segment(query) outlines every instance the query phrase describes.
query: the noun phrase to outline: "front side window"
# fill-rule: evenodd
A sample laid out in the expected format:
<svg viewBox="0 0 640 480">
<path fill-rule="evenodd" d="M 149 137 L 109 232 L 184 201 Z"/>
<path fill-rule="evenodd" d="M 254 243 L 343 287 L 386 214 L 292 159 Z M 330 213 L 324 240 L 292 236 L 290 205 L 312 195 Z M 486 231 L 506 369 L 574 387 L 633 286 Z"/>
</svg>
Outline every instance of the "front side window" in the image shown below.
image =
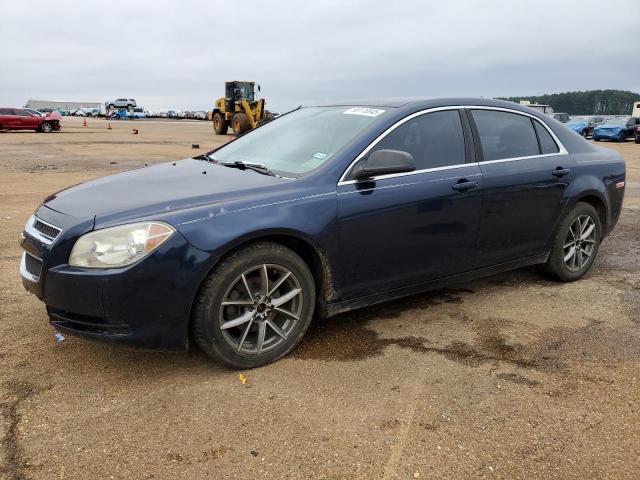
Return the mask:
<svg viewBox="0 0 640 480">
<path fill-rule="evenodd" d="M 529 117 L 522 115 L 500 111 L 486 110 L 473 110 L 472 114 L 476 124 L 481 143 L 485 161 L 506 159 L 539 155 L 540 153 L 536 133 Z"/>
<path fill-rule="evenodd" d="M 443 111 L 428 113 L 409 120 L 397 127 L 373 147 L 370 153 L 378 150 L 387 149 L 404 151 L 410 153 L 414 158 L 416 170 L 420 170 L 461 164 L 465 164 L 465 154 L 464 137 L 460 117 L 457 110 Z"/>
<path fill-rule="evenodd" d="M 297 110 L 282 116 L 227 144 L 214 152 L 213 157 L 220 162 L 235 162 L 258 163 L 277 173 L 287 176 L 300 176 L 320 166 L 329 160 L 359 133 L 385 115 L 385 110 L 373 108 L 349 107 L 310 107 Z"/>
<path fill-rule="evenodd" d="M 14 115 L 21 116 L 31 116 L 29 113 L 23 110 L 18 109 L 14 109 Z"/>
</svg>

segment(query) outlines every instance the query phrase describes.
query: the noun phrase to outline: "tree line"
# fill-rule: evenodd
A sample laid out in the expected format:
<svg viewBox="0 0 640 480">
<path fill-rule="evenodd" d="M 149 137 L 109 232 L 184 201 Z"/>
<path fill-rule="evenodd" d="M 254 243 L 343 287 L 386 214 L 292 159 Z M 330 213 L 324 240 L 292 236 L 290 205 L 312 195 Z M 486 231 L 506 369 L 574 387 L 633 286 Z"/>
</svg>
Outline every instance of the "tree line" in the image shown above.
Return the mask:
<svg viewBox="0 0 640 480">
<path fill-rule="evenodd" d="M 593 90 L 589 91 L 583 91 L 549 94 L 537 96 L 507 97 L 500 98 L 518 103 L 522 100 L 528 100 L 532 103 L 546 104 L 551 106 L 555 112 L 564 112 L 574 115 L 584 114 L 599 115 L 631 115 L 634 102 L 640 101 L 640 94 L 629 91 L 617 90 Z"/>
</svg>

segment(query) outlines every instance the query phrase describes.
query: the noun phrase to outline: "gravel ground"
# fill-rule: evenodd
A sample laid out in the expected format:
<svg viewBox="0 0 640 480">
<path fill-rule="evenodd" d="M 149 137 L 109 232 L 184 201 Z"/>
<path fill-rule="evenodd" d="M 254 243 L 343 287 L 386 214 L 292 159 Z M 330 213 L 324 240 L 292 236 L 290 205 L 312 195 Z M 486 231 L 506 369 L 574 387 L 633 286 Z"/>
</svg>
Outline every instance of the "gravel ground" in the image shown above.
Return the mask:
<svg viewBox="0 0 640 480">
<path fill-rule="evenodd" d="M 603 243 L 596 263 L 584 280 L 566 285 L 549 281 L 532 269 L 525 269 L 345 314 L 314 326 L 303 343 L 288 357 L 272 365 L 245 372 L 244 384 L 237 373 L 210 362 L 201 353 L 171 354 L 134 350 L 71 338 L 56 345 L 42 304 L 22 288 L 18 273 L 20 249 L 17 240 L 27 217 L 46 195 L 71 184 L 118 171 L 192 155 L 191 143 L 200 143 L 202 151 L 225 138 L 214 138 L 208 122 L 168 121 L 113 122 L 111 131 L 104 120 L 91 120 L 85 129 L 80 119 L 65 119 L 60 134 L 0 133 L 0 281 L 0 478 L 12 479 L 343 478 L 560 478 L 637 479 L 640 463 L 640 144 L 603 144 L 621 151 L 628 163 L 628 184 L 623 215 L 615 232 Z"/>
</svg>

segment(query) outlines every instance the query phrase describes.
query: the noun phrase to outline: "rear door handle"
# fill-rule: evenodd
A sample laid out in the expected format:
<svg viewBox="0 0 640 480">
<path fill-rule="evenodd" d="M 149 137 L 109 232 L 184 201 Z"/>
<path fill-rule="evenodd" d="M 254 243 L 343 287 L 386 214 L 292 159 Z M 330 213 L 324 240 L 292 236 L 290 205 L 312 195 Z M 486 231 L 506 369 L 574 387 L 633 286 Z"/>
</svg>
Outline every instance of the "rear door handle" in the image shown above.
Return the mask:
<svg viewBox="0 0 640 480">
<path fill-rule="evenodd" d="M 552 174 L 557 177 L 560 178 L 564 176 L 569 174 L 571 171 L 570 169 L 559 167 L 556 168 L 556 169 L 552 171 Z"/>
<path fill-rule="evenodd" d="M 473 188 L 474 188 L 478 187 L 479 183 L 476 181 L 469 181 L 465 179 L 460 179 L 459 182 L 452 185 L 452 189 L 456 191 L 463 192 L 465 192 Z"/>
</svg>

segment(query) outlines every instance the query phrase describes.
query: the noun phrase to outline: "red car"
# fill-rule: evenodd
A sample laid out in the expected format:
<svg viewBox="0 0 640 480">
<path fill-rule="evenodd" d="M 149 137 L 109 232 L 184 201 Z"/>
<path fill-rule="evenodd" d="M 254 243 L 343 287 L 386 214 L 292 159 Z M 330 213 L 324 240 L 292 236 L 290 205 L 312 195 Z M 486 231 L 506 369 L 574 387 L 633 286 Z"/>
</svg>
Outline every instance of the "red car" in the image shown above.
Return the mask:
<svg viewBox="0 0 640 480">
<path fill-rule="evenodd" d="M 4 129 L 13 130 L 33 130 L 46 133 L 60 130 L 60 114 L 56 112 L 52 112 L 45 115 L 40 114 L 32 110 L 16 108 L 0 108 L 0 130 Z"/>
</svg>

